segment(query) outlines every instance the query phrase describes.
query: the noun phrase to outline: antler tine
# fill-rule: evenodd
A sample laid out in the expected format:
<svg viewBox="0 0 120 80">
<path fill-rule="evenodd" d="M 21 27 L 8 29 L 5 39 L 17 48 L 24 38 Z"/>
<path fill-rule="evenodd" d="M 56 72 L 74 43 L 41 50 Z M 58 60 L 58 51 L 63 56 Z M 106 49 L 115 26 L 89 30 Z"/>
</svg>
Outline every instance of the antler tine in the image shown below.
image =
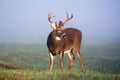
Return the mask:
<svg viewBox="0 0 120 80">
<path fill-rule="evenodd" d="M 50 23 L 54 23 L 49 19 L 56 17 L 51 13 L 49 13 L 48 16 L 48 20 Z"/>
<path fill-rule="evenodd" d="M 66 12 L 67 18 L 68 20 L 69 17 L 68 12 Z"/>
<path fill-rule="evenodd" d="M 73 18 L 73 14 L 72 13 L 70 18 L 67 11 L 66 13 L 67 17 L 67 18 L 64 22 L 63 24 L 65 24 L 70 20 Z"/>
</svg>

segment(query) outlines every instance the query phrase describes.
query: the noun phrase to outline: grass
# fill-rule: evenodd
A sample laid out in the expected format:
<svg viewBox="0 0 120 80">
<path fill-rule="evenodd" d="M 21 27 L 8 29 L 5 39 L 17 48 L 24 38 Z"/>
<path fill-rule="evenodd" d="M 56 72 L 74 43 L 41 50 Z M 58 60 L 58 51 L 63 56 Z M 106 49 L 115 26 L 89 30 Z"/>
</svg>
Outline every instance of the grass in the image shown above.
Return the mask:
<svg viewBox="0 0 120 80">
<path fill-rule="evenodd" d="M 65 71 L 61 72 L 60 70 L 56 70 L 52 72 L 46 71 L 41 71 L 25 70 L 4 70 L 0 72 L 1 76 L 0 79 L 7 80 L 118 80 L 120 79 L 120 75 L 104 74 L 97 72 L 90 71 L 86 71 L 85 73 L 80 72 L 82 71 L 77 70 L 71 71 L 73 72 Z"/>
<path fill-rule="evenodd" d="M 83 57 L 83 62 L 85 66 L 86 70 L 83 74 L 80 69 L 79 61 L 77 58 L 77 56 L 75 56 L 76 58 L 74 62 L 72 71 L 70 72 L 68 71 L 69 59 L 67 55 L 64 56 L 64 70 L 65 71 L 61 72 L 59 64 L 59 56 L 56 56 L 55 59 L 54 67 L 53 72 L 49 72 L 49 57 L 47 49 L 45 44 L 18 44 L 0 44 L 0 80 L 120 80 L 120 45 L 118 44 L 83 44 L 81 49 Z"/>
</svg>

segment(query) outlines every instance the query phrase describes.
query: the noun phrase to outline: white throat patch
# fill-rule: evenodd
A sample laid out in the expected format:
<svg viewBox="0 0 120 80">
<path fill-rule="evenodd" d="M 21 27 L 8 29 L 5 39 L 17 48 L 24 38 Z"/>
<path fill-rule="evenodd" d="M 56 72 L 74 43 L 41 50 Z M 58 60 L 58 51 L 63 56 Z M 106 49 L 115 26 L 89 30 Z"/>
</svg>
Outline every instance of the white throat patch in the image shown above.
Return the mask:
<svg viewBox="0 0 120 80">
<path fill-rule="evenodd" d="M 61 40 L 61 38 L 57 36 L 56 35 L 56 40 Z"/>
</svg>

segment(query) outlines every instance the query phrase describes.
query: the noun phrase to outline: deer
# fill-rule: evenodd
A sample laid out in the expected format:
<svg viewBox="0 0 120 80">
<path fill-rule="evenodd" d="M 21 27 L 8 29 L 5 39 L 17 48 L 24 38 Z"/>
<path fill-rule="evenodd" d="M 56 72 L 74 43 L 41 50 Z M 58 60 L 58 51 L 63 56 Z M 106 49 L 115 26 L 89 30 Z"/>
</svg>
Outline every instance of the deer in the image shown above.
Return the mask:
<svg viewBox="0 0 120 80">
<path fill-rule="evenodd" d="M 82 59 L 82 56 L 80 50 L 82 39 L 82 32 L 79 30 L 75 28 L 64 28 L 64 25 L 68 22 L 73 18 L 73 17 L 72 13 L 70 18 L 67 12 L 66 16 L 67 14 L 67 18 L 64 22 L 60 21 L 59 22 L 59 23 L 51 21 L 51 19 L 55 17 L 52 13 L 49 13 L 48 16 L 48 21 L 50 22 L 51 26 L 53 29 L 54 30 L 50 32 L 47 39 L 47 45 L 49 53 L 50 61 L 50 66 L 49 66 L 51 73 L 53 68 L 54 62 L 54 55 L 55 57 L 58 53 L 60 56 L 60 65 L 62 72 L 63 70 L 63 66 L 64 66 L 63 62 L 64 54 L 68 54 L 69 58 L 70 58 L 69 69 L 71 72 L 72 66 L 75 58 L 74 51 L 77 55 L 82 69 L 82 72 L 84 72 L 84 67 Z"/>
</svg>

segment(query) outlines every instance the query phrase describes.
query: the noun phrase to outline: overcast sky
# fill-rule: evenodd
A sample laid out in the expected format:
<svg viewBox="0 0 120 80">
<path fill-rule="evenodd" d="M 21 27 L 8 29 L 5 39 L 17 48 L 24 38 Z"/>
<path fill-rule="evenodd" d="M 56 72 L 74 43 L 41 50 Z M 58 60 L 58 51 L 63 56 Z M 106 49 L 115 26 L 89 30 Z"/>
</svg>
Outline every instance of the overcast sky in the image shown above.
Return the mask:
<svg viewBox="0 0 120 80">
<path fill-rule="evenodd" d="M 47 16 L 48 18 L 48 13 L 51 12 L 55 15 L 56 15 L 55 19 L 52 20 L 57 21 L 61 20 L 64 21 L 66 18 L 66 14 L 67 10 L 69 14 L 73 14 L 73 19 L 66 24 L 65 27 L 72 27 L 77 28 L 82 31 L 83 35 L 83 40 L 90 41 L 90 42 L 99 41 L 115 41 L 119 42 L 120 40 L 120 0 L 0 0 L 0 42 L 13 42 L 11 43 L 18 42 L 33 42 L 38 43 L 43 41 L 45 42 L 50 31 L 52 31 L 52 29 L 49 22 L 48 21 Z"/>
</svg>

